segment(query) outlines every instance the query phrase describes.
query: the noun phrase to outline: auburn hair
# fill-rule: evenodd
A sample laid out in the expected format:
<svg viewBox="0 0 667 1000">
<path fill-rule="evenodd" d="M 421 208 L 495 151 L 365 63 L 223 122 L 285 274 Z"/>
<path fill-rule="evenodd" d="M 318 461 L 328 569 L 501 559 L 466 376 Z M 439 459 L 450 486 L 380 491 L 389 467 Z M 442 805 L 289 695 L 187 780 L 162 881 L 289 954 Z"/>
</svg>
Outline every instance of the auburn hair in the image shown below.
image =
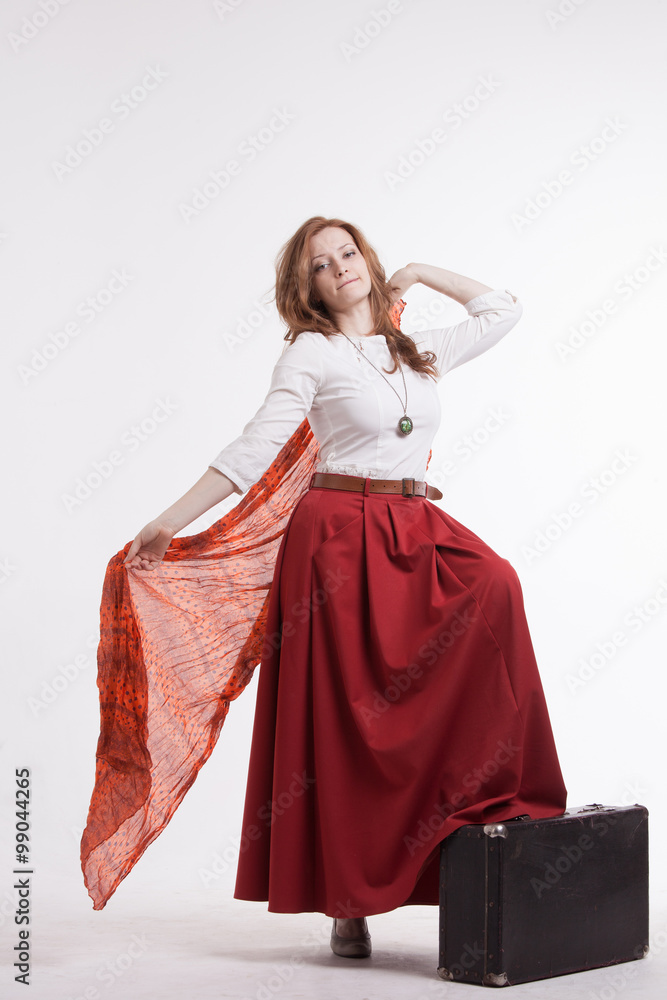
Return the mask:
<svg viewBox="0 0 667 1000">
<path fill-rule="evenodd" d="M 283 339 L 292 344 L 301 332 L 316 331 L 327 337 L 339 332 L 332 321 L 324 304 L 316 301 L 309 248 L 309 238 L 327 228 L 336 227 L 346 230 L 352 238 L 366 263 L 371 281 L 369 300 L 376 334 L 384 334 L 395 365 L 390 370 L 384 369 L 389 375 L 397 370 L 399 360 L 414 370 L 435 377 L 439 374 L 435 364 L 437 357 L 432 351 L 419 352 L 412 338 L 395 327 L 390 319 L 390 311 L 393 304 L 384 269 L 376 252 L 357 227 L 341 219 L 316 216 L 307 220 L 282 246 L 275 260 L 276 277 L 275 298 L 278 313 L 287 326 L 287 331 Z"/>
</svg>

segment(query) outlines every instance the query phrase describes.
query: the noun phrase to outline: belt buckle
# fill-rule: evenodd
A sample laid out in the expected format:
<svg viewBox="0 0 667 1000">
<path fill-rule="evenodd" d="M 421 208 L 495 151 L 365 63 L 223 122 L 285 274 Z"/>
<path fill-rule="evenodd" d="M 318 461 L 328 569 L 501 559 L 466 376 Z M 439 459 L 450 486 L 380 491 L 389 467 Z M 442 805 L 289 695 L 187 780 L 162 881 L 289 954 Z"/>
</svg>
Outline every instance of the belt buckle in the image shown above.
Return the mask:
<svg viewBox="0 0 667 1000">
<path fill-rule="evenodd" d="M 415 494 L 414 490 L 415 484 L 414 478 L 402 478 L 402 495 L 408 497 L 414 496 Z M 406 491 L 406 483 L 410 483 L 409 492 Z"/>
</svg>

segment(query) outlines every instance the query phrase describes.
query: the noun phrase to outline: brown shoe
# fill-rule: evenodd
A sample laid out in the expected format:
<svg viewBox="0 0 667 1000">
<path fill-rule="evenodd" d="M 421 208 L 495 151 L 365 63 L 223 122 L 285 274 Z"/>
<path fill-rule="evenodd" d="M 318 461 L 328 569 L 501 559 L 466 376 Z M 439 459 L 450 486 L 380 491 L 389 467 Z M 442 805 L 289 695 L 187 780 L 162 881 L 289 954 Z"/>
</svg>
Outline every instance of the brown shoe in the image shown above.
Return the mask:
<svg viewBox="0 0 667 1000">
<path fill-rule="evenodd" d="M 371 938 L 367 927 L 366 920 L 364 917 L 364 929 L 361 936 L 352 938 L 340 936 L 337 932 L 337 921 L 334 917 L 330 943 L 333 953 L 341 957 L 362 958 L 371 956 Z"/>
</svg>

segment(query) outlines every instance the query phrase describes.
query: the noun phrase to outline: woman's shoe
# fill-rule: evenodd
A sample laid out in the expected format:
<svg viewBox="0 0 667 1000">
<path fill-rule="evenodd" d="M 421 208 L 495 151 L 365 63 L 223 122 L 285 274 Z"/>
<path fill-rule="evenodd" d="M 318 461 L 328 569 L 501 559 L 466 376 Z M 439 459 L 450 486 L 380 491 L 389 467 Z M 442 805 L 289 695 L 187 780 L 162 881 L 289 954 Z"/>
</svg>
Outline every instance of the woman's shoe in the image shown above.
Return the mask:
<svg viewBox="0 0 667 1000">
<path fill-rule="evenodd" d="M 337 932 L 337 918 L 333 918 L 333 925 L 331 935 L 331 948 L 333 953 L 341 957 L 363 958 L 371 956 L 371 939 L 366 922 L 366 918 L 363 918 L 363 931 L 362 935 L 354 938 L 340 936 Z"/>
</svg>

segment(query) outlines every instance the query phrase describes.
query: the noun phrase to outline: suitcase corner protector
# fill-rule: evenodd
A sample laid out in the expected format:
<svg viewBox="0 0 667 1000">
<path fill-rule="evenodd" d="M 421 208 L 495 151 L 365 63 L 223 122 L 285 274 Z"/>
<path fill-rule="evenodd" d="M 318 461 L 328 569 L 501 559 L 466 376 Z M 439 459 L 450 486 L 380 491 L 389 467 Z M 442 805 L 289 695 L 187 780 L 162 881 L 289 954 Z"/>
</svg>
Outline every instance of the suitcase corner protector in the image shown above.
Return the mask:
<svg viewBox="0 0 667 1000">
<path fill-rule="evenodd" d="M 485 986 L 504 986 L 509 985 L 507 973 L 503 972 L 498 974 L 491 973 L 487 973 L 483 976 L 482 983 Z"/>
<path fill-rule="evenodd" d="M 453 974 L 445 967 L 438 967 L 437 972 L 438 975 L 441 979 L 449 981 L 453 981 Z"/>
<path fill-rule="evenodd" d="M 508 834 L 507 827 L 501 823 L 492 823 L 484 825 L 483 832 L 486 836 L 493 838 L 498 837 L 507 838 Z"/>
</svg>

